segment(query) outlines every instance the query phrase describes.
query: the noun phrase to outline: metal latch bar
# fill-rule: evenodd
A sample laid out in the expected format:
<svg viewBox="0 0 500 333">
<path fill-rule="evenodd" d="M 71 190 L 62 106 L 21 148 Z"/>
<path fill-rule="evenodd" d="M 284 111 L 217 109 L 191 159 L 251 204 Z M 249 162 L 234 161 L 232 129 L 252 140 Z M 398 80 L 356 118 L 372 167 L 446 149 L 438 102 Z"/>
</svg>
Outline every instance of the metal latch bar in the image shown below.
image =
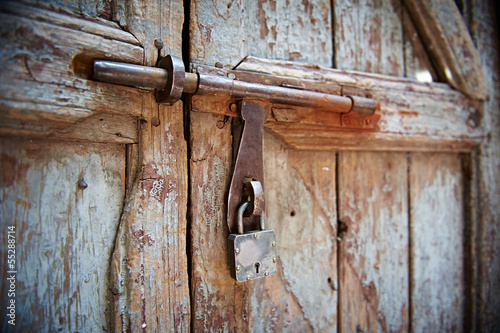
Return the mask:
<svg viewBox="0 0 500 333">
<path fill-rule="evenodd" d="M 202 95 L 207 94 L 220 94 L 236 99 L 250 98 L 267 100 L 272 103 L 315 108 L 331 112 L 344 113 L 354 112 L 368 116 L 375 112 L 376 105 L 373 99 L 356 96 L 341 96 L 305 90 L 240 81 L 232 78 L 217 75 L 201 73 L 186 73 L 181 59 L 171 56 L 167 56 L 160 61 L 158 68 L 100 60 L 94 61 L 94 79 L 101 81 L 117 84 L 154 89 L 158 89 L 158 103 L 173 103 L 180 99 L 182 93 L 186 93 Z"/>
</svg>

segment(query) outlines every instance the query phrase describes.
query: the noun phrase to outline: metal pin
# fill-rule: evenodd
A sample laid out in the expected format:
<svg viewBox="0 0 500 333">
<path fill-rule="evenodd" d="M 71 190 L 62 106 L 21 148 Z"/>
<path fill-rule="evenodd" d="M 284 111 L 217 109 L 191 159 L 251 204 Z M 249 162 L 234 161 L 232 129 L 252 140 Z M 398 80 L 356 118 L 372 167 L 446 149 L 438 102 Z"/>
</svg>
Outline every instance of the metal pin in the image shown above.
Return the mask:
<svg viewBox="0 0 500 333">
<path fill-rule="evenodd" d="M 240 250 L 239 248 L 235 248 L 235 253 L 238 254 L 239 254 Z"/>
</svg>

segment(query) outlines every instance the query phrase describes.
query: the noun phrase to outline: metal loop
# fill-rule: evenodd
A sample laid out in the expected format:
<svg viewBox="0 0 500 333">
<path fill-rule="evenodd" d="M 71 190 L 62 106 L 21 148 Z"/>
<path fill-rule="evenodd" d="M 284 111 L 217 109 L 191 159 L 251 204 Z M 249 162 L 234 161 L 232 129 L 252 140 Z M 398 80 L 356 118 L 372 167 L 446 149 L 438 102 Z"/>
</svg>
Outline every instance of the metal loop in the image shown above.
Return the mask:
<svg viewBox="0 0 500 333">
<path fill-rule="evenodd" d="M 239 207 L 237 215 L 237 229 L 239 234 L 243 234 L 244 233 L 243 218 L 243 214 L 246 209 L 250 203 L 250 201 L 246 201 L 248 202 L 245 202 Z"/>
<path fill-rule="evenodd" d="M 260 230 L 266 230 L 265 227 L 265 211 L 261 211 L 263 212 L 261 213 L 259 222 L 260 226 Z"/>
</svg>

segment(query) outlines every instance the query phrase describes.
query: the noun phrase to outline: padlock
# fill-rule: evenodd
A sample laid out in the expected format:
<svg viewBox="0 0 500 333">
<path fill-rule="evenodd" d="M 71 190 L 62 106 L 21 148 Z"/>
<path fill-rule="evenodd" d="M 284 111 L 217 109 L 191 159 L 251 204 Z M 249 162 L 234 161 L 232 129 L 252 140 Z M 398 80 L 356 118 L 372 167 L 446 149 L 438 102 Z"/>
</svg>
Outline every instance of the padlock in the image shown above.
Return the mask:
<svg viewBox="0 0 500 333">
<path fill-rule="evenodd" d="M 243 214 L 250 202 L 247 201 L 240 206 L 238 210 L 237 217 L 238 234 L 230 234 L 228 239 L 229 259 L 232 275 L 238 282 L 242 282 L 267 276 L 276 273 L 277 269 L 277 262 L 276 239 L 275 234 L 273 230 L 265 230 L 264 211 L 260 216 L 260 230 L 244 232 L 243 219 Z"/>
</svg>

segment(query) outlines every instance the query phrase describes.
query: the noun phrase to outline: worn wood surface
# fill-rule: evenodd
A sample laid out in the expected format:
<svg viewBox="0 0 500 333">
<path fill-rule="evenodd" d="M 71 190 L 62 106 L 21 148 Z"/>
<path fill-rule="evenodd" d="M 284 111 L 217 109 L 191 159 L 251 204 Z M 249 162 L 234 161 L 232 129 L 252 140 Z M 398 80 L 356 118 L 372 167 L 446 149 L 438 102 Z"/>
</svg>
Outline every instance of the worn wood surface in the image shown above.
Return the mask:
<svg viewBox="0 0 500 333">
<path fill-rule="evenodd" d="M 187 269 L 186 235 L 187 179 L 187 147 L 184 139 L 182 102 L 177 103 L 173 106 L 157 106 L 154 96 L 150 95 L 143 102 L 138 153 L 138 160 L 126 161 L 130 163 L 139 163 L 138 171 L 131 189 L 127 196 L 116 239 L 116 243 L 111 262 L 111 280 L 114 299 L 114 330 L 123 332 L 144 330 L 153 331 L 173 331 L 180 332 L 189 331 L 190 323 L 190 302 Z M 154 125 L 152 118 L 157 118 L 159 125 Z"/>
<path fill-rule="evenodd" d="M 401 0 L 390 0 L 374 1 L 370 0 L 352 1 L 334 1 L 334 30 L 335 68 L 347 70 L 353 70 L 398 76 L 404 76 L 403 30 L 401 16 Z"/>
<path fill-rule="evenodd" d="M 421 82 L 438 82 L 439 78 L 426 51 L 421 39 L 408 13 L 407 9 L 403 5 L 403 15 L 402 17 L 404 34 L 405 70 L 405 77 Z"/>
<path fill-rule="evenodd" d="M 190 48 L 191 61 L 199 63 L 213 65 L 218 62 L 231 68 L 238 64 L 247 55 L 258 56 L 273 59 L 304 61 L 313 61 L 318 64 L 330 67 L 332 63 L 331 12 L 330 2 L 325 0 L 281 1 L 268 0 L 254 1 L 197 1 L 191 0 L 190 40 L 191 44 Z"/>
<path fill-rule="evenodd" d="M 134 0 L 130 1 L 122 0 L 113 0 L 112 4 L 113 18 L 123 29 L 129 32 L 137 38 L 144 50 L 144 61 L 143 65 L 151 66 L 155 66 L 160 56 L 165 56 L 169 54 L 179 57 L 182 57 L 182 26 L 184 18 L 183 0 L 167 0 L 163 1 L 145 0 Z"/>
<path fill-rule="evenodd" d="M 265 148 L 266 212 L 266 226 L 275 230 L 279 257 L 277 274 L 252 283 L 251 294 L 252 332 L 336 331 L 338 323 L 337 316 L 338 285 L 337 270 L 337 229 L 335 181 L 335 152 L 300 152 L 287 148 L 271 134 L 267 133 L 265 137 Z"/>
<path fill-rule="evenodd" d="M 13 224 L 16 228 L 17 255 L 16 326 L 7 325 L 5 313 L 0 318 L 0 329 L 5 332 L 35 331 L 39 332 L 60 331 L 110 331 L 112 307 L 109 280 L 109 262 L 120 217 L 125 193 L 125 145 L 56 142 L 44 141 L 22 141 L 4 138 L 0 142 L 1 157 L 0 162 L 0 219 L 2 227 L 0 265 L 2 269 L 2 280 L 7 281 L 6 256 L 7 242 L 6 229 Z M 3 304 L 7 304 L 7 283 L 1 283 L 0 296 Z M 81 179 L 88 185 L 85 189 L 77 185 Z"/>
<path fill-rule="evenodd" d="M 112 26 L 93 21 L 67 16 L 63 14 L 10 2 L 3 2 L 0 6 L 2 24 L 0 28 L 1 34 L 0 61 L 0 99 L 1 117 L 0 134 L 42 137 L 51 137 L 62 130 L 66 138 L 70 138 L 67 128 L 90 117 L 105 113 L 140 116 L 142 96 L 145 92 L 141 90 L 90 81 L 92 59 L 117 60 L 134 63 L 142 63 L 143 51 L 132 36 Z M 103 134 L 88 136 L 88 140 L 100 139 L 109 142 L 109 135 Z M 120 140 L 120 136 L 115 136 L 110 141 L 130 142 L 130 139 Z M 133 137 L 132 132 L 126 132 L 122 137 Z M 93 134 L 100 132 L 98 126 Z M 81 139 L 81 131 L 77 138 Z"/>
<path fill-rule="evenodd" d="M 443 154 L 413 153 L 410 160 L 410 176 L 411 244 L 410 248 L 411 258 L 411 304 L 412 308 L 411 323 L 413 331 L 420 332 L 436 331 L 459 332 L 464 330 L 465 284 L 464 272 L 468 269 L 464 264 L 464 240 L 465 236 L 462 165 L 458 154 Z"/>
<path fill-rule="evenodd" d="M 478 104 L 470 100 L 460 93 L 441 83 L 421 83 L 401 78 L 349 71 L 332 70 L 311 65 L 302 65 L 290 62 L 273 61 L 250 57 L 239 65 L 238 69 L 291 77 L 311 79 L 341 87 L 344 93 L 372 97 L 378 105 L 376 112 L 382 117 L 374 130 L 364 132 L 339 130 L 333 121 L 329 123 L 326 117 L 319 120 L 298 109 L 289 108 L 298 115 L 294 117 L 275 117 L 265 125 L 293 147 L 299 149 L 345 149 L 406 150 L 424 149 L 439 150 L 461 150 L 470 151 L 471 147 L 478 144 L 486 135 L 481 125 L 481 112 Z"/>
<path fill-rule="evenodd" d="M 75 15 L 84 16 L 88 18 L 101 18 L 108 21 L 111 17 L 111 13 L 112 1 L 106 0 L 95 0 L 91 1 L 73 0 L 22 0 L 22 2 L 39 7 L 52 9 L 61 12 L 63 12 L 67 15 Z"/>
<path fill-rule="evenodd" d="M 338 162 L 339 222 L 340 247 L 339 251 L 341 332 L 354 332 L 362 330 L 366 332 L 404 332 L 409 330 L 409 257 L 408 202 L 407 155 L 403 153 L 365 152 L 340 152 Z"/>
<path fill-rule="evenodd" d="M 450 85 L 472 98 L 484 100 L 486 95 L 485 77 L 479 53 L 457 6 L 454 0 L 403 0 L 405 5 L 433 62 L 441 78 L 445 79 Z"/>
<path fill-rule="evenodd" d="M 231 127 L 229 123 L 223 126 L 224 117 L 202 113 L 191 113 L 190 124 L 190 189 L 191 207 L 190 211 L 191 271 L 192 327 L 193 331 L 250 331 L 250 283 L 239 283 L 232 279 L 229 269 L 227 250 L 227 240 L 229 233 L 226 221 L 227 194 L 230 180 L 232 161 L 232 148 Z"/>
<path fill-rule="evenodd" d="M 473 14 L 471 28 L 473 36 L 481 56 L 481 62 L 484 67 L 486 92 L 487 98 L 483 105 L 482 112 L 482 122 L 488 135 L 484 141 L 479 152 L 478 166 L 479 170 L 479 223 L 479 249 L 477 255 L 479 275 L 478 292 L 478 309 L 476 326 L 491 332 L 500 331 L 500 209 L 500 151 L 500 97 L 500 53 L 498 47 L 499 34 L 498 25 L 499 16 L 495 17 L 495 7 L 498 16 L 498 3 L 491 1 L 474 1 L 471 6 Z"/>
</svg>

